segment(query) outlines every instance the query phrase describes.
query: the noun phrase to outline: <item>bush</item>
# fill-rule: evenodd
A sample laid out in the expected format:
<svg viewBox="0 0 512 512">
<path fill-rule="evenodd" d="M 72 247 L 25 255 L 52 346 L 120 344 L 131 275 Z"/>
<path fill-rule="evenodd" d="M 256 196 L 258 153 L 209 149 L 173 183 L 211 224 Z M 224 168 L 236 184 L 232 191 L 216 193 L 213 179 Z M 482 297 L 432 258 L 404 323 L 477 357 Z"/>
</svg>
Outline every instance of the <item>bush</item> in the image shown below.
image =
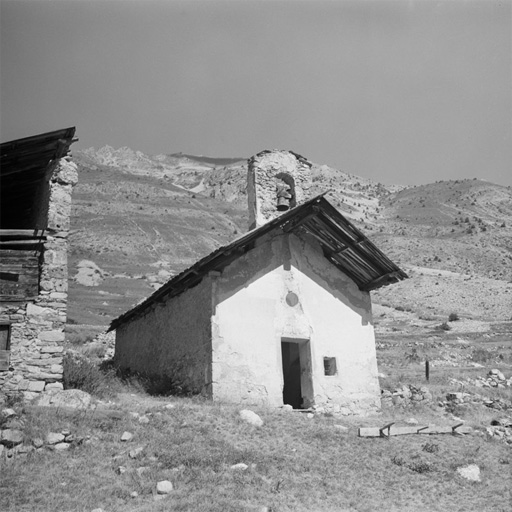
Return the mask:
<svg viewBox="0 0 512 512">
<path fill-rule="evenodd" d="M 437 327 L 437 331 L 438 330 L 448 331 L 451 330 L 451 326 L 449 326 L 447 322 L 445 322 L 443 323 Z"/>
<path fill-rule="evenodd" d="M 451 313 L 449 316 L 448 321 L 451 322 L 460 320 L 460 319 L 457 313 Z"/>
<path fill-rule="evenodd" d="M 95 396 L 102 397 L 110 395 L 115 392 L 116 384 L 114 369 L 102 369 L 97 365 L 84 356 L 73 352 L 67 352 L 63 358 L 63 385 L 65 389 L 79 389 Z"/>
<path fill-rule="evenodd" d="M 486 363 L 490 361 L 495 359 L 495 354 L 483 348 L 480 347 L 473 350 L 471 357 L 474 362 L 482 363 Z"/>
</svg>

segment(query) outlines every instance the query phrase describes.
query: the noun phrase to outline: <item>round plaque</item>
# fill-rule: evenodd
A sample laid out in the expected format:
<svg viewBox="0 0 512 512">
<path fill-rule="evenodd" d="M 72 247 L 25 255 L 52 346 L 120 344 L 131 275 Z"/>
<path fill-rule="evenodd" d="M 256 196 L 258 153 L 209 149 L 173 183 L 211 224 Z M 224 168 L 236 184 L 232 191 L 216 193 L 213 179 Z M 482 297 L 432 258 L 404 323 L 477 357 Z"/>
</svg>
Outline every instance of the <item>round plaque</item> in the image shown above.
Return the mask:
<svg viewBox="0 0 512 512">
<path fill-rule="evenodd" d="M 299 300 L 298 296 L 293 292 L 289 292 L 286 297 L 286 299 L 285 299 L 287 304 L 292 307 L 296 306 L 298 304 Z"/>
</svg>

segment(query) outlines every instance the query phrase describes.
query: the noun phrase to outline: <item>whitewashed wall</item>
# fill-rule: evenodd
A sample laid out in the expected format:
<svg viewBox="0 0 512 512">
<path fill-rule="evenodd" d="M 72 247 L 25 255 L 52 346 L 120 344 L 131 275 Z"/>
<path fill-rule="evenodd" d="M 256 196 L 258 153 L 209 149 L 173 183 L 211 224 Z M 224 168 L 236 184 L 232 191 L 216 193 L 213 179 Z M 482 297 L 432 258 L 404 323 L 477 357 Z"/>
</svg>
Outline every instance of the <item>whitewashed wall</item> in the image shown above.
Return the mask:
<svg viewBox="0 0 512 512">
<path fill-rule="evenodd" d="M 257 247 L 228 266 L 214 282 L 213 289 L 215 308 L 213 319 L 212 340 L 213 352 L 212 361 L 213 399 L 253 404 L 263 403 L 282 405 L 283 381 L 281 355 L 281 338 L 308 339 L 311 358 L 311 376 L 306 376 L 312 382 L 313 390 L 309 394 L 311 405 L 347 414 L 359 414 L 379 407 L 380 399 L 370 295 L 358 289 L 354 282 L 325 259 L 319 247 L 293 236 L 283 235 L 262 241 Z M 335 357 L 337 361 L 338 375 L 324 376 L 323 357 Z M 294 307 L 287 304 L 286 297 L 291 291 L 297 296 L 298 302 Z"/>
</svg>

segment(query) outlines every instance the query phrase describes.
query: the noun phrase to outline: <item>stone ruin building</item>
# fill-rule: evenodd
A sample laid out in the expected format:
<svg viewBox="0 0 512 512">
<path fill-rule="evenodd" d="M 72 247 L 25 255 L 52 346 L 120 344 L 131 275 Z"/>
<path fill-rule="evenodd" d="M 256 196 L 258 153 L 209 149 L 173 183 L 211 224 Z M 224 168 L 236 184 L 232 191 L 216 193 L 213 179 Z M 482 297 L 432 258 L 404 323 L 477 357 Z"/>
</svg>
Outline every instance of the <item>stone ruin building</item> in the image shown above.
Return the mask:
<svg viewBox="0 0 512 512">
<path fill-rule="evenodd" d="M 275 150 L 262 152 L 250 159 L 248 169 L 248 198 L 251 230 L 227 245 L 216 250 L 173 278 L 141 303 L 112 322 L 109 330 L 116 330 L 115 362 L 118 367 L 179 384 L 184 389 L 217 400 L 246 404 L 291 405 L 294 409 L 309 408 L 345 414 L 358 414 L 381 408 L 370 290 L 404 279 L 407 275 L 391 261 L 358 229 L 329 203 L 323 195 L 310 198 L 311 163 L 295 153 Z"/>
<path fill-rule="evenodd" d="M 31 399 L 44 390 L 62 389 L 64 326 L 66 322 L 67 298 L 67 256 L 72 190 L 77 181 L 77 167 L 67 156 L 70 146 L 74 141 L 75 128 L 73 127 L 8 142 L 1 144 L 0 176 L 1 180 L 0 257 L 0 394 L 23 392 L 25 399 Z"/>
</svg>

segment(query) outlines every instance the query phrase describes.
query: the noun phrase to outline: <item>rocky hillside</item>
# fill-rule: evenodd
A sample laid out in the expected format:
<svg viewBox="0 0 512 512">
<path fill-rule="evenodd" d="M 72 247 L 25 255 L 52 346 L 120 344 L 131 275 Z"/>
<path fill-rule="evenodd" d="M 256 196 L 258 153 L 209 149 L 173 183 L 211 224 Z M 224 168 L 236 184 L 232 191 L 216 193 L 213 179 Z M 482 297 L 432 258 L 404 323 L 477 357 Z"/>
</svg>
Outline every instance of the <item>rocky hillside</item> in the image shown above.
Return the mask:
<svg viewBox="0 0 512 512">
<path fill-rule="evenodd" d="M 179 154 L 149 156 L 127 148 L 116 149 L 106 146 L 98 150 L 90 149 L 72 153 L 79 170 L 79 181 L 74 194 L 70 262 L 70 320 L 77 323 L 106 324 L 172 276 L 211 251 L 247 230 L 246 158 L 213 158 Z M 442 317 L 454 311 L 463 317 L 507 320 L 512 317 L 512 189 L 479 180 L 448 181 L 414 187 L 386 186 L 325 165 L 313 165 L 313 194 L 330 191 L 327 197 L 343 214 L 355 222 L 387 254 L 410 274 L 411 280 L 374 292 L 374 301 L 392 309 L 408 310 L 411 316 L 426 315 Z"/>
</svg>

